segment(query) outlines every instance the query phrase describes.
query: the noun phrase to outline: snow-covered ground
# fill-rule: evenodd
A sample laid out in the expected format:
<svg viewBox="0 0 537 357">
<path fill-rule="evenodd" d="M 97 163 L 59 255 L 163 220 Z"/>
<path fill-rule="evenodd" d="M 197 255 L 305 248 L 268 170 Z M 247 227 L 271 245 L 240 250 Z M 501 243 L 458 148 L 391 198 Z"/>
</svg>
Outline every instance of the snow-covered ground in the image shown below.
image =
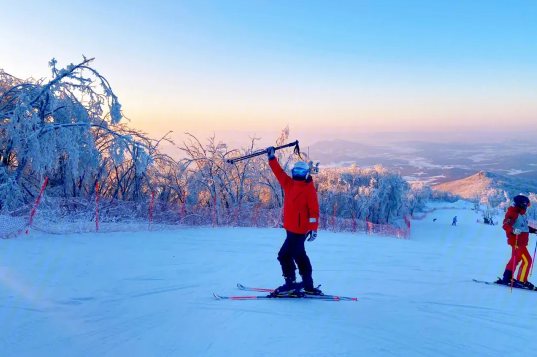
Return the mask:
<svg viewBox="0 0 537 357">
<path fill-rule="evenodd" d="M 460 201 L 455 210 L 441 210 L 420 221 L 412 221 L 412 240 L 321 232 L 317 240 L 306 245 L 314 268 L 314 279 L 326 293 L 358 297 L 358 302 L 331 302 L 300 300 L 238 301 L 214 300 L 213 292 L 225 295 L 247 295 L 235 287 L 236 283 L 262 287 L 275 287 L 283 283 L 276 255 L 285 233 L 278 229 L 187 229 L 178 231 L 73 235 L 47 235 L 33 232 L 20 238 L 0 241 L 0 356 L 409 356 L 532 356 L 535 348 L 533 343 L 537 329 L 537 293 L 474 283 L 471 278 L 491 280 L 502 273 L 510 253 L 501 227 L 476 224 L 477 214 Z M 450 226 L 453 215 L 458 215 L 458 227 Z M 529 247 L 532 251 L 536 240 L 532 235 Z"/>
</svg>

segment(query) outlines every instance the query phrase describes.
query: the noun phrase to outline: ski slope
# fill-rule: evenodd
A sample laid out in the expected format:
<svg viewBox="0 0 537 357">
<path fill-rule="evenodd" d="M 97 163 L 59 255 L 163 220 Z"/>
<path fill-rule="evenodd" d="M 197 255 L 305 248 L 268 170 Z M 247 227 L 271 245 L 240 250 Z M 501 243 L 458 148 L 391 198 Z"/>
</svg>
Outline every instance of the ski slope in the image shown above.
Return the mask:
<svg viewBox="0 0 537 357">
<path fill-rule="evenodd" d="M 285 233 L 278 229 L 186 229 L 177 231 L 70 235 L 47 235 L 33 232 L 18 239 L 0 240 L 0 356 L 410 356 L 534 356 L 533 342 L 537 331 L 537 293 L 474 283 L 471 278 L 491 280 L 502 274 L 510 253 L 501 227 L 476 224 L 476 216 L 470 205 L 459 202 L 458 209 L 437 211 L 421 221 L 412 221 L 412 240 L 352 234 L 337 234 L 321 231 L 317 240 L 306 245 L 314 268 L 314 280 L 326 293 L 358 297 L 359 302 L 294 300 L 245 301 L 215 300 L 211 293 L 226 295 L 248 295 L 253 293 L 238 290 L 235 284 L 263 287 L 275 287 L 283 283 L 276 255 Z M 454 215 L 458 215 L 458 227 L 450 226 Z M 533 251 L 536 236 L 531 236 L 529 249 Z"/>
</svg>

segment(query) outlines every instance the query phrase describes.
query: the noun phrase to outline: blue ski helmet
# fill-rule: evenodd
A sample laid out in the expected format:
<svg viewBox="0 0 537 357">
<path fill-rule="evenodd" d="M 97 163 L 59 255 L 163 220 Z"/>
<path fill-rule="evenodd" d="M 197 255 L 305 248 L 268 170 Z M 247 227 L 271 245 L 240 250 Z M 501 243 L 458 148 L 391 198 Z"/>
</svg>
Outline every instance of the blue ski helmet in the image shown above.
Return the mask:
<svg viewBox="0 0 537 357">
<path fill-rule="evenodd" d="M 292 177 L 293 179 L 298 181 L 302 181 L 306 180 L 309 176 L 310 170 L 309 166 L 306 162 L 302 161 L 299 161 L 294 164 L 294 166 L 292 170 Z"/>
</svg>

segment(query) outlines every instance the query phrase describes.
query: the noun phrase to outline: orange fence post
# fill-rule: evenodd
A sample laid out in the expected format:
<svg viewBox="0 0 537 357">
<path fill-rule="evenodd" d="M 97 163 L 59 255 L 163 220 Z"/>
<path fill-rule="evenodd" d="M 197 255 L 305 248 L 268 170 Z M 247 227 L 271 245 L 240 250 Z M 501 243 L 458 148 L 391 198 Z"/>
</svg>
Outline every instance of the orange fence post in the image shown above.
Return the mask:
<svg viewBox="0 0 537 357">
<path fill-rule="evenodd" d="M 32 225 L 34 216 L 38 206 L 43 193 L 48 181 L 48 177 L 46 177 L 41 189 L 38 197 L 35 204 L 33 209 L 31 213 L 28 225 L 29 227 Z M 28 230 L 26 230 L 26 233 L 28 233 Z"/>
</svg>

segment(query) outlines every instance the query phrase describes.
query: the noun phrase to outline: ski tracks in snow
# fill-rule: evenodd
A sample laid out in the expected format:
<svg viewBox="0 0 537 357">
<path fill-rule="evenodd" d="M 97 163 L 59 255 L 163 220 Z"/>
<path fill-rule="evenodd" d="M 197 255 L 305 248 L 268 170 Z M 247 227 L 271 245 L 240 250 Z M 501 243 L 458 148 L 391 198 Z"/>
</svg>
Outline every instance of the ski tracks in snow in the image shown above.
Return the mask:
<svg viewBox="0 0 537 357">
<path fill-rule="evenodd" d="M 462 210 L 456 213 L 440 211 L 434 214 L 438 221 L 412 221 L 413 237 L 407 241 L 383 237 L 322 232 L 317 240 L 306 247 L 314 268 L 314 280 L 325 292 L 358 297 L 358 303 L 348 303 L 302 300 L 218 301 L 210 294 L 243 295 L 235 286 L 236 281 L 276 288 L 283 280 L 276 256 L 284 237 L 284 231 L 273 229 L 196 229 L 173 232 L 151 232 L 55 236 L 33 236 L 26 240 L 0 241 L 5 253 L 2 264 L 9 267 L 9 274 L 4 271 L 0 287 L 0 316 L 4 333 L 0 335 L 0 356 L 36 356 L 44 352 L 56 356 L 285 356 L 355 356 L 396 357 L 509 356 L 515 345 L 518 354 L 532 356 L 534 351 L 530 343 L 537 328 L 537 315 L 534 311 L 537 295 L 467 282 L 466 277 L 493 278 L 502 272 L 509 254 L 500 228 L 476 225 L 474 211 Z M 459 227 L 450 227 L 453 214 L 459 216 Z M 30 264 L 37 255 L 39 264 Z"/>
</svg>

